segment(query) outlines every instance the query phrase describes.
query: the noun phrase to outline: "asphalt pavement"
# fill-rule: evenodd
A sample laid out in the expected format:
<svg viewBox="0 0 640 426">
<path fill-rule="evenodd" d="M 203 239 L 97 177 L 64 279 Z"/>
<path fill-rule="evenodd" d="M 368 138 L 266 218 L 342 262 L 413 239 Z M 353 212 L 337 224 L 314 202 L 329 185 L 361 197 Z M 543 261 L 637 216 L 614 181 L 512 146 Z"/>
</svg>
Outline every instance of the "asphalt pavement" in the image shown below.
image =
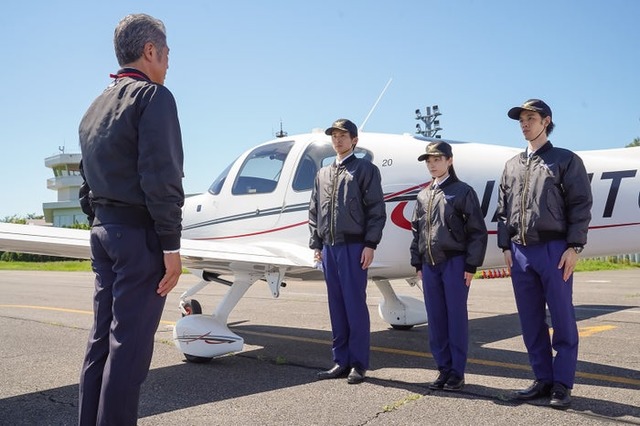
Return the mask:
<svg viewBox="0 0 640 426">
<path fill-rule="evenodd" d="M 457 393 L 429 390 L 427 384 L 438 374 L 428 348 L 427 326 L 417 326 L 407 331 L 391 329 L 376 313 L 381 294 L 371 282 L 368 293 L 372 327 L 371 368 L 364 383 L 350 386 L 345 379 L 316 381 L 316 372 L 331 366 L 331 337 L 324 282 L 288 282 L 277 300 L 272 298 L 266 282 L 256 283 L 229 316 L 231 330 L 245 338 L 245 349 L 238 354 L 221 357 L 204 364 L 187 363 L 172 342 L 172 328 L 178 318 L 178 296 L 198 279 L 186 274 L 168 298 L 156 341 L 152 367 L 142 390 L 138 425 L 440 425 L 640 424 L 640 269 L 618 271 L 586 272 L 575 274 L 574 301 L 581 339 L 572 407 L 564 412 L 547 407 L 548 400 L 523 402 L 513 399 L 513 390 L 527 387 L 533 379 L 521 335 L 509 278 L 474 279 L 469 298 L 470 350 L 464 391 Z M 78 376 L 92 318 L 92 273 L 0 271 L 0 425 L 72 425 L 77 423 Z M 210 314 L 227 289 L 223 285 L 211 284 L 195 296 Z M 421 298 L 420 289 L 399 281 L 393 284 L 398 293 Z"/>
</svg>

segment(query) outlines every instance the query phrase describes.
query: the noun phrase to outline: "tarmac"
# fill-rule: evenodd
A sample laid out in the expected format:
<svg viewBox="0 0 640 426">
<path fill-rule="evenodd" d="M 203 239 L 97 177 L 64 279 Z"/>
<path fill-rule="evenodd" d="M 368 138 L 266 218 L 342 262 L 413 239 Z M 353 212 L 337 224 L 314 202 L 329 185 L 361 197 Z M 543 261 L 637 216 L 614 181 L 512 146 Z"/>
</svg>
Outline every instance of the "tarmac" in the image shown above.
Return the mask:
<svg viewBox="0 0 640 426">
<path fill-rule="evenodd" d="M 265 282 L 255 283 L 229 317 L 231 330 L 245 338 L 244 351 L 202 364 L 187 363 L 172 341 L 172 327 L 180 316 L 177 306 L 179 295 L 198 280 L 186 274 L 169 296 L 157 335 L 152 367 L 142 389 L 138 425 L 441 425 L 640 424 L 640 269 L 575 273 L 574 300 L 581 339 L 572 407 L 565 411 L 549 408 L 547 398 L 523 403 L 513 398 L 513 390 L 527 387 L 533 379 L 522 339 L 509 278 L 474 279 L 469 298 L 470 336 L 466 384 L 462 392 L 431 391 L 426 385 L 438 375 L 428 347 L 427 326 L 421 325 L 406 331 L 393 329 L 379 318 L 376 307 L 381 298 L 376 286 L 370 282 L 368 296 L 371 318 L 371 368 L 364 383 L 350 386 L 345 379 L 316 381 L 316 373 L 331 366 L 331 336 L 324 282 L 290 282 L 274 300 Z M 0 271 L 0 425 L 72 425 L 77 423 L 78 378 L 92 317 L 93 273 Z M 212 313 L 227 287 L 212 283 L 195 296 L 206 313 Z M 422 298 L 420 289 L 400 280 L 393 283 L 397 293 Z"/>
</svg>

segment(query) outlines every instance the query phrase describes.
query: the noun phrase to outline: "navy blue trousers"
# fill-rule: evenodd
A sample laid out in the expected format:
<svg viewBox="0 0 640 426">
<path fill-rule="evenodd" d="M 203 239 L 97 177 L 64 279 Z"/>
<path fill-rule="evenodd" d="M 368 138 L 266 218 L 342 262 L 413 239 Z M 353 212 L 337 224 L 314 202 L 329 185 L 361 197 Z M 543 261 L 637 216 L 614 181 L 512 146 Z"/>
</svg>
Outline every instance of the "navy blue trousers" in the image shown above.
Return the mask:
<svg viewBox="0 0 640 426">
<path fill-rule="evenodd" d="M 365 370 L 369 369 L 370 347 L 370 319 L 368 307 L 366 302 L 367 270 L 362 269 L 360 261 L 364 245 L 360 243 L 350 243 L 331 246 L 325 245 L 322 252 L 324 273 L 327 288 L 329 309 L 333 338 L 332 350 L 334 362 L 342 366 L 359 368 Z"/>
<path fill-rule="evenodd" d="M 573 388 L 577 361 L 579 340 L 574 308 L 572 300 L 573 274 L 566 283 L 562 278 L 563 270 L 557 268 L 561 257 L 567 246 L 565 241 L 553 241 L 528 247 L 512 243 L 512 251 L 513 265 L 511 269 L 512 281 L 524 342 L 528 352 L 530 364 L 537 380 L 548 382 L 558 382 L 569 388 Z M 546 305 L 549 309 L 554 335 L 551 338 L 546 318 Z M 552 349 L 557 352 L 554 359 Z"/>
<path fill-rule="evenodd" d="M 84 362 L 81 373 L 79 392 L 79 425 L 133 425 L 137 424 L 140 388 L 148 373 L 154 345 L 154 336 L 158 326 L 166 299 L 156 294 L 157 286 L 164 274 L 164 261 L 158 238 L 152 227 L 133 227 L 124 225 L 106 224 L 92 227 L 91 234 L 92 265 L 95 273 L 94 312 L 94 323 L 90 333 Z"/>
<path fill-rule="evenodd" d="M 440 264 L 434 266 L 424 263 L 422 269 L 422 277 L 424 297 L 428 321 L 429 345 L 439 371 L 452 373 L 460 377 L 464 377 L 466 367 L 468 350 L 468 315 L 467 304 L 469 289 L 465 284 L 464 273 L 464 256 L 456 256 Z"/>
</svg>

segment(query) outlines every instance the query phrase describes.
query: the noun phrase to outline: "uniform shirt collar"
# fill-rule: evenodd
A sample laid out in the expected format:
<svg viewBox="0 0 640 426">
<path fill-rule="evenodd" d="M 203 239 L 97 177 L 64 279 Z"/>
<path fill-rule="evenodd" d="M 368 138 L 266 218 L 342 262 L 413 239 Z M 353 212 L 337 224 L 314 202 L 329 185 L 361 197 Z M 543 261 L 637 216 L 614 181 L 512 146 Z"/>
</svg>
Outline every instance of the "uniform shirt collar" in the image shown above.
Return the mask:
<svg viewBox="0 0 640 426">
<path fill-rule="evenodd" d="M 441 181 L 439 183 L 435 178 L 432 185 L 432 187 L 436 188 L 441 186 L 449 179 L 451 175 L 446 175 L 448 176 Z"/>
<path fill-rule="evenodd" d="M 345 163 L 346 162 L 350 161 L 350 160 L 354 155 L 353 151 L 339 162 L 338 157 L 336 157 L 336 165 L 339 166 Z"/>
</svg>

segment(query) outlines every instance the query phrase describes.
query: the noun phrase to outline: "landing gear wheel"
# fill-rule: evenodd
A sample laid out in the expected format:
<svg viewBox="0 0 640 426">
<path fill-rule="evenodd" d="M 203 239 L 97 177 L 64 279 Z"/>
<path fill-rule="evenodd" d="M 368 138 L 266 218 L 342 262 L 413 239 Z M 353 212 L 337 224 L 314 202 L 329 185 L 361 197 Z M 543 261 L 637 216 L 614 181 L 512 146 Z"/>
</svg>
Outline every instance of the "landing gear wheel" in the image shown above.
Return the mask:
<svg viewBox="0 0 640 426">
<path fill-rule="evenodd" d="M 201 305 L 197 300 L 193 299 L 187 301 L 185 301 L 184 308 L 185 309 L 187 313 L 182 315 L 183 317 L 187 315 L 196 314 L 202 314 L 202 309 Z"/>
<path fill-rule="evenodd" d="M 391 327 L 396 330 L 402 330 L 404 331 L 409 330 L 414 327 L 412 326 L 414 325 L 403 325 L 391 324 Z"/>
<path fill-rule="evenodd" d="M 183 317 L 187 315 L 198 314 L 202 314 L 202 308 L 200 303 L 196 299 L 192 299 L 185 302 L 184 308 L 187 313 L 182 315 Z M 187 362 L 196 363 L 206 363 L 212 360 L 212 357 L 203 357 L 191 355 L 185 353 L 184 355 Z"/>
</svg>

